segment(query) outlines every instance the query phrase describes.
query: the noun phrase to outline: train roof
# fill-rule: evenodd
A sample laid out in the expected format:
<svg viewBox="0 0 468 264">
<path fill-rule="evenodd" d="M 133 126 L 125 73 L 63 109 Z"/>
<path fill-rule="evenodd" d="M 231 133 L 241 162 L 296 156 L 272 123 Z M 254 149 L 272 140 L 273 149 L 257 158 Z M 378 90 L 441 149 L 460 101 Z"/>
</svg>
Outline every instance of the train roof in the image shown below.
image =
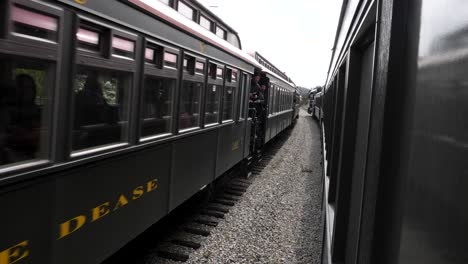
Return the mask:
<svg viewBox="0 0 468 264">
<path fill-rule="evenodd" d="M 259 68 L 264 72 L 266 72 L 274 77 L 282 80 L 294 87 L 296 86 L 294 82 L 283 72 L 282 72 L 275 66 L 259 53 L 256 51 L 248 51 L 247 53 L 251 56 L 260 64 Z"/>
<path fill-rule="evenodd" d="M 252 57 L 225 40 L 220 38 L 212 33 L 213 32 L 207 30 L 197 23 L 189 19 L 181 14 L 176 10 L 159 1 L 149 0 L 128 0 L 128 2 L 156 16 L 172 25 L 173 25 L 217 47 L 242 60 L 255 66 L 260 65 Z"/>
<path fill-rule="evenodd" d="M 327 87 L 330 82 L 331 84 L 331 79 L 334 75 L 336 68 L 337 63 L 339 63 L 343 55 L 343 53 L 346 49 L 346 46 L 350 40 L 350 36 L 349 32 L 353 29 L 352 28 L 357 26 L 356 21 L 357 23 L 355 14 L 364 8 L 371 0 L 343 0 L 339 18 L 338 24 L 332 49 L 332 54 L 327 75 L 326 83 L 325 87 Z"/>
</svg>

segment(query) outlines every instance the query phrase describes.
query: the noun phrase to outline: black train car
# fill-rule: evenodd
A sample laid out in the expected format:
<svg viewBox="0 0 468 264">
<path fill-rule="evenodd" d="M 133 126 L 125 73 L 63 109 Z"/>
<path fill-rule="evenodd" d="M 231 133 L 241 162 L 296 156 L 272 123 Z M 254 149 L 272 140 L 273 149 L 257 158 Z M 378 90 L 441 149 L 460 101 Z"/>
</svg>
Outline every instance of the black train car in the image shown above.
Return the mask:
<svg viewBox="0 0 468 264">
<path fill-rule="evenodd" d="M 204 187 L 249 156 L 252 118 L 247 115 L 251 74 L 263 67 L 240 48 L 240 40 L 232 29 L 195 1 L 156 1 L 134 0 L 111 1 L 59 0 L 9 0 L 0 2 L 0 209 L 0 264 L 24 263 L 85 264 L 99 263 Z M 284 129 L 292 104 L 292 91 L 287 92 L 278 88 L 289 88 L 289 80 L 266 71 L 278 89 L 271 97 L 276 107 L 273 137 Z"/>
<path fill-rule="evenodd" d="M 468 263 L 468 191 L 468 121 L 468 40 L 468 2 L 460 0 L 418 0 L 414 1 L 394 0 L 360 1 L 350 0 L 343 4 L 323 100 L 324 174 L 324 211 L 325 221 L 323 263 L 398 264 L 455 264 Z"/>
</svg>

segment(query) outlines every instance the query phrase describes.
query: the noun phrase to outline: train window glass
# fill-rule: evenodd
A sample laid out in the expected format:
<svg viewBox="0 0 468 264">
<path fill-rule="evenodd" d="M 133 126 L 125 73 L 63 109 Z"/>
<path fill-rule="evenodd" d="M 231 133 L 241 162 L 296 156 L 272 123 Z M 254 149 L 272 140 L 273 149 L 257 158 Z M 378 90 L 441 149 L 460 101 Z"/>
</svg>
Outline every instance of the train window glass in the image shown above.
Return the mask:
<svg viewBox="0 0 468 264">
<path fill-rule="evenodd" d="M 95 52 L 99 52 L 98 53 L 102 51 L 103 34 L 104 30 L 101 28 L 85 24 L 82 22 L 78 30 L 76 35 L 78 43 L 77 45 L 79 49 Z"/>
<path fill-rule="evenodd" d="M 43 14 L 29 9 L 14 5 L 11 10 L 11 19 L 13 22 L 13 31 L 19 34 L 49 40 L 56 42 L 58 38 L 58 19 L 54 17 Z"/>
<path fill-rule="evenodd" d="M 241 80 L 240 93 L 239 116 L 239 120 L 244 119 L 245 107 L 245 93 L 247 85 L 246 86 L 247 76 L 244 74 L 242 74 Z"/>
<path fill-rule="evenodd" d="M 218 67 L 216 70 L 216 76 L 218 79 L 222 79 L 223 77 L 223 69 Z"/>
<path fill-rule="evenodd" d="M 205 67 L 205 63 L 197 61 L 195 64 L 195 70 L 197 74 L 204 74 Z"/>
<path fill-rule="evenodd" d="M 54 82 L 54 77 L 53 75 L 55 67 L 50 63 L 43 61 L 10 56 L 0 54 L 0 136 L 0 144 L 2 145 L 0 155 L 0 166 L 17 164 L 39 159 L 47 159 L 49 151 L 48 146 L 48 140 L 50 133 L 50 123 L 48 117 L 51 104 L 49 94 Z"/>
<path fill-rule="evenodd" d="M 269 114 L 273 114 L 273 104 L 274 90 L 274 86 L 272 83 L 269 89 Z"/>
<path fill-rule="evenodd" d="M 179 1 L 178 4 L 178 12 L 184 16 L 190 19 L 190 20 L 194 20 L 195 16 L 195 13 L 194 9 L 189 6 L 183 2 L 181 1 Z"/>
<path fill-rule="evenodd" d="M 186 55 L 184 56 L 183 67 L 184 71 L 188 72 L 188 73 L 193 75 L 195 71 L 195 58 L 191 56 Z"/>
<path fill-rule="evenodd" d="M 237 70 L 232 70 L 231 73 L 231 81 L 233 82 L 237 82 L 238 74 Z"/>
<path fill-rule="evenodd" d="M 145 62 L 150 63 L 154 63 L 155 59 L 154 58 L 155 50 L 152 48 L 146 48 L 145 51 Z"/>
<path fill-rule="evenodd" d="M 205 119 L 205 124 L 210 124 L 217 123 L 219 118 L 220 96 L 221 92 L 220 92 L 222 87 L 218 85 L 210 84 L 209 84 L 207 88 L 206 97 Z"/>
<path fill-rule="evenodd" d="M 279 88 L 277 85 L 275 88 L 275 89 L 274 108 L 275 106 L 274 111 L 275 113 L 279 112 L 279 101 L 280 93 Z"/>
<path fill-rule="evenodd" d="M 223 121 L 227 120 L 231 120 L 233 119 L 233 115 L 234 91 L 234 87 L 226 87 L 224 88 L 223 99 Z"/>
<path fill-rule="evenodd" d="M 232 80 L 232 69 L 226 69 L 226 80 L 227 82 L 231 82 Z"/>
<path fill-rule="evenodd" d="M 179 116 L 179 130 L 182 130 L 190 128 L 199 127 L 200 125 L 200 104 L 201 94 L 203 83 L 197 82 L 188 81 L 184 81 L 180 93 Z"/>
<path fill-rule="evenodd" d="M 142 121 L 141 136 L 144 137 L 169 133 L 171 132 L 172 118 L 172 114 L 173 92 L 175 88 L 176 80 L 168 78 L 149 76 L 145 76 L 143 102 L 141 117 L 142 115 Z"/>
<path fill-rule="evenodd" d="M 226 31 L 220 27 L 218 25 L 216 28 L 216 35 L 221 38 L 224 39 L 226 39 Z"/>
<path fill-rule="evenodd" d="M 112 40 L 112 42 L 113 54 L 122 57 L 130 58 L 133 59 L 134 57 L 135 46 L 135 42 L 133 41 L 122 38 L 115 36 L 114 36 Z"/>
<path fill-rule="evenodd" d="M 200 25 L 204 28 L 210 31 L 211 31 L 213 26 L 212 27 L 213 23 L 213 22 L 204 16 L 202 14 L 200 17 Z"/>
<path fill-rule="evenodd" d="M 74 78 L 74 120 L 72 136 L 72 151 L 81 150 L 104 145 L 126 141 L 128 128 L 128 100 L 132 77 L 130 73 L 119 72 L 114 70 L 107 70 L 85 66 L 78 66 Z"/>
<path fill-rule="evenodd" d="M 171 67 L 173 68 L 177 68 L 177 63 L 178 55 L 170 52 L 165 52 L 164 55 L 164 60 L 165 66 Z"/>
<path fill-rule="evenodd" d="M 217 65 L 213 63 L 210 63 L 209 71 L 209 75 L 212 79 L 216 79 L 217 67 Z"/>
<path fill-rule="evenodd" d="M 145 63 L 150 64 L 156 65 L 156 67 L 161 68 L 163 59 L 162 60 L 163 54 L 163 48 L 164 47 L 153 44 L 147 44 L 147 46 L 145 49 Z"/>
</svg>

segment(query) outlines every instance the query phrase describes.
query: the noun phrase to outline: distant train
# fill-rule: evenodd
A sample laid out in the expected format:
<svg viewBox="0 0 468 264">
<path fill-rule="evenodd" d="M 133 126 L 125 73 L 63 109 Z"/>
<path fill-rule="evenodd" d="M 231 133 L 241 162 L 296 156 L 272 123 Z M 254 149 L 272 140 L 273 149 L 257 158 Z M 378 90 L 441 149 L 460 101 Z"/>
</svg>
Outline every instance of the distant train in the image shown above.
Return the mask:
<svg viewBox="0 0 468 264">
<path fill-rule="evenodd" d="M 139 0 L 102 1 L 53 0 L 7 0 L 0 3 L 0 144 L 0 207 L 2 214 L 0 221 L 0 264 L 22 263 L 89 264 L 101 262 L 197 192 L 228 170 L 257 154 L 265 144 L 293 123 L 297 115 L 297 96 L 294 83 L 283 73 L 257 53 L 253 57 L 242 51 L 240 39 L 235 31 L 196 1 L 170 0 L 151 1 Z M 262 84 L 261 99 L 252 98 L 252 75 L 260 75 Z"/>
<path fill-rule="evenodd" d="M 314 117 L 320 120 L 321 116 L 321 106 L 322 92 L 322 88 L 318 88 L 314 90 L 313 90 L 309 93 L 308 104 L 308 110 L 307 108 L 308 113 L 312 115 Z"/>
<path fill-rule="evenodd" d="M 351 0 L 343 2 L 327 80 L 322 98 L 322 122 L 324 145 L 324 234 L 323 263 L 362 264 L 455 264 L 468 263 L 468 164 L 468 55 L 468 2 L 460 0 L 429 0 L 407 1 L 388 0 L 366 1 Z"/>
</svg>

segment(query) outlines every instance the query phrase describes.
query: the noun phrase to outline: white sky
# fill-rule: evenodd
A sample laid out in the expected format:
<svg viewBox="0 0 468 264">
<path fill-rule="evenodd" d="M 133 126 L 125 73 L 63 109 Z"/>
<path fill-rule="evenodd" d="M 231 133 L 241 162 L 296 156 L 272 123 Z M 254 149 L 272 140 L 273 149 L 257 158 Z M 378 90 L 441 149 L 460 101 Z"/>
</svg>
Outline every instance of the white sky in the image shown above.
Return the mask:
<svg viewBox="0 0 468 264">
<path fill-rule="evenodd" d="M 339 15 L 341 7 L 342 0 L 290 0 L 286 1 L 272 0 L 197 0 L 206 6 L 217 6 L 209 8 L 224 21 L 239 33 L 242 44 L 244 50 L 257 51 L 292 79 L 296 85 L 311 88 L 325 83 L 328 68 Z"/>
</svg>

